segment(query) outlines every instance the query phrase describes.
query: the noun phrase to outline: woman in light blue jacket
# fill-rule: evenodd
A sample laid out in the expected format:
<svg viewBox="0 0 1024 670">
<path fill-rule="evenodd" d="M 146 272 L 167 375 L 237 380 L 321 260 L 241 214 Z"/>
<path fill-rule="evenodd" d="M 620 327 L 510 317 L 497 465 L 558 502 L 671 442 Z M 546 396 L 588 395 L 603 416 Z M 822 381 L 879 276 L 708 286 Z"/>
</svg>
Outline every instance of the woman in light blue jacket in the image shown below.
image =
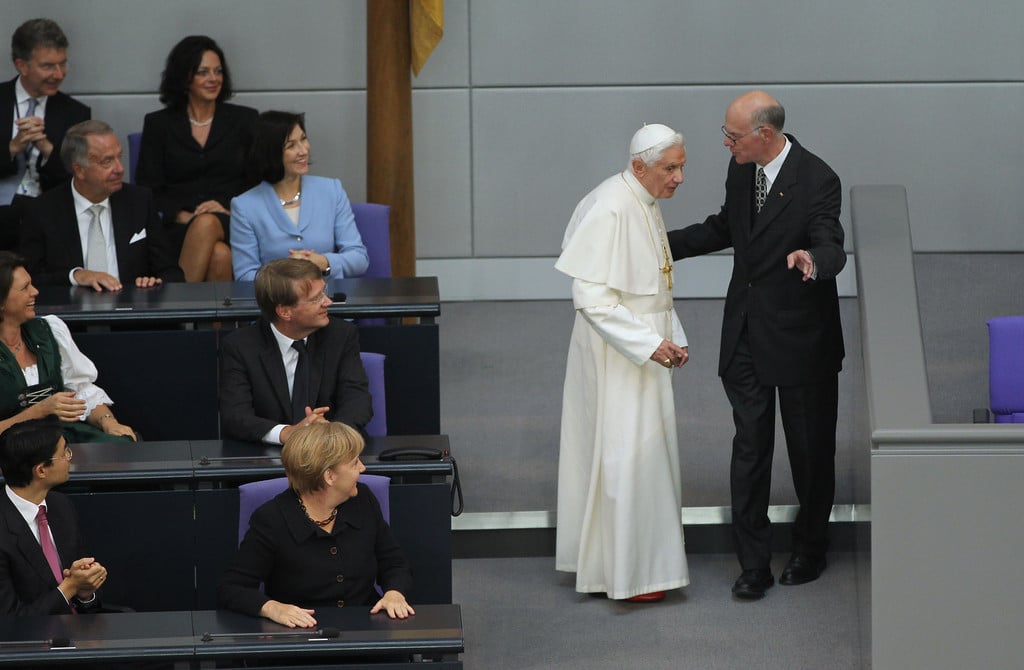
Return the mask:
<svg viewBox="0 0 1024 670">
<path fill-rule="evenodd" d="M 262 180 L 258 185 L 233 199 L 231 203 L 231 241 L 233 269 L 235 280 L 253 280 L 258 269 L 268 261 L 289 256 L 308 259 L 320 267 L 326 279 L 359 276 L 365 272 L 370 261 L 356 226 L 349 200 L 339 180 L 309 175 L 310 144 L 305 132 L 303 115 L 276 111 L 261 113 L 255 127 L 251 155 L 252 165 Z"/>
</svg>

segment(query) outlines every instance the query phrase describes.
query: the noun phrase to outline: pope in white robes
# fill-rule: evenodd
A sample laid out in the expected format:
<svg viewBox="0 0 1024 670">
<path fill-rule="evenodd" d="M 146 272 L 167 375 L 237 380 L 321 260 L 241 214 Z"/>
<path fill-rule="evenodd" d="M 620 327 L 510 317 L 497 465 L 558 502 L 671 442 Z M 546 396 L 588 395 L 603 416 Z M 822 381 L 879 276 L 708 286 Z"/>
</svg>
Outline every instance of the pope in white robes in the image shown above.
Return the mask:
<svg viewBox="0 0 1024 670">
<path fill-rule="evenodd" d="M 556 569 L 576 573 L 576 591 L 583 593 L 605 592 L 609 598 L 648 602 L 662 599 L 665 591 L 689 584 L 681 520 L 681 486 L 674 400 L 670 374 L 688 360 L 687 338 L 673 307 L 671 255 L 657 199 L 671 197 L 682 182 L 685 153 L 683 136 L 660 123 L 641 127 L 630 142 L 630 166 L 604 181 L 579 203 L 567 227 L 556 269 L 573 278 L 572 291 L 576 315 L 567 359 L 560 438 L 556 555 Z"/>
</svg>

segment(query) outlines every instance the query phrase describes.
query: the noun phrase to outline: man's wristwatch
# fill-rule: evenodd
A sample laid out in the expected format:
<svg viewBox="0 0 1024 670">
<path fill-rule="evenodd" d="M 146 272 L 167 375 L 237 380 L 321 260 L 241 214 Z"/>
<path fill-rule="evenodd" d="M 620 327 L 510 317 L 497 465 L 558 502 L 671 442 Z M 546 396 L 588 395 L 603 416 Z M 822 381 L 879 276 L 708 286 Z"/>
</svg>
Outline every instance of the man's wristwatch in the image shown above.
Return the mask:
<svg viewBox="0 0 1024 670">
<path fill-rule="evenodd" d="M 322 270 L 322 275 L 324 278 L 329 277 L 331 273 L 331 268 L 329 264 L 327 267 Z"/>
</svg>

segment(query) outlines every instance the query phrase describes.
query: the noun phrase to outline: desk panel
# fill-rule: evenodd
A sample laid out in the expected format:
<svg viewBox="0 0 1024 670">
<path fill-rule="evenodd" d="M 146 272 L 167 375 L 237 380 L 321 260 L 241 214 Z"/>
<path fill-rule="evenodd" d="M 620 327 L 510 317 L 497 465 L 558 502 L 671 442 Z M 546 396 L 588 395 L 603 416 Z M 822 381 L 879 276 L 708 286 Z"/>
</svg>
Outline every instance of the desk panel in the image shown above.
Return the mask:
<svg viewBox="0 0 1024 670">
<path fill-rule="evenodd" d="M 191 611 L 116 614 L 4 617 L 0 626 L 0 667 L 26 668 L 31 667 L 65 667 L 77 664 L 124 661 L 140 659 L 190 660 L 196 653 Z M 51 646 L 50 641 L 62 646 Z"/>
<path fill-rule="evenodd" d="M 312 640 L 309 634 L 261 619 L 224 611 L 141 612 L 110 614 L 10 617 L 0 618 L 0 667 L 29 668 L 73 667 L 82 664 L 104 667 L 120 662 L 142 661 L 176 663 L 178 667 L 208 667 L 214 663 L 259 660 L 259 667 L 275 667 L 274 662 L 288 663 L 289 668 L 315 667 L 378 668 L 404 667 L 413 655 L 432 662 L 428 667 L 437 670 L 462 668 L 459 656 L 464 650 L 464 633 L 459 605 L 421 605 L 414 616 L 404 620 L 393 620 L 382 614 L 370 615 L 367 607 L 317 611 L 319 626 L 337 631 L 337 636 Z"/>
<path fill-rule="evenodd" d="M 56 314 L 69 323 L 114 324 L 137 322 L 167 323 L 251 320 L 259 316 L 252 282 L 204 282 L 200 283 L 165 283 L 151 288 L 139 288 L 129 284 L 120 292 L 98 292 L 84 287 L 41 287 L 37 302 L 39 314 Z M 407 278 L 362 278 L 331 280 L 327 288 L 329 294 L 346 297 L 335 302 L 329 311 L 333 314 L 348 318 L 367 317 L 419 317 L 431 319 L 441 314 L 437 277 L 411 277 Z"/>
<path fill-rule="evenodd" d="M 464 651 L 463 629 L 460 608 L 456 605 L 415 605 L 417 614 L 404 620 L 392 620 L 385 614 L 369 615 L 369 607 L 349 607 L 317 610 L 318 629 L 327 628 L 339 633 L 336 637 L 310 636 L 266 620 L 225 611 L 199 611 L 193 613 L 196 638 L 196 658 L 201 659 L 243 658 L 247 657 L 272 658 L 289 657 L 306 659 L 329 657 L 340 660 L 353 655 L 365 658 L 381 655 L 422 654 L 433 657 L 454 656 Z"/>
</svg>

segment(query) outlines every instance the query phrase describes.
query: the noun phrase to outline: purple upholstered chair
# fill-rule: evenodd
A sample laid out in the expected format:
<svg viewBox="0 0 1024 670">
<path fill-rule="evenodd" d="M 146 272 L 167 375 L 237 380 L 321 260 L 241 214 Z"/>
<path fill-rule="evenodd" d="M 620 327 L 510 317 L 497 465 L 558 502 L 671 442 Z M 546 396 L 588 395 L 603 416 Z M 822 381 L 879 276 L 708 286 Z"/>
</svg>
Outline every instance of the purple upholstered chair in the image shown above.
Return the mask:
<svg viewBox="0 0 1024 670">
<path fill-rule="evenodd" d="M 136 184 L 136 175 L 141 144 L 142 132 L 138 133 L 132 133 L 127 136 L 129 147 L 129 183 Z"/>
<path fill-rule="evenodd" d="M 249 520 L 253 512 L 260 506 L 285 490 L 289 484 L 286 476 L 274 479 L 259 481 L 239 485 L 239 513 L 238 542 L 241 543 L 249 526 Z M 390 513 L 389 494 L 390 478 L 386 476 L 362 473 L 359 478 L 359 482 L 367 485 L 378 500 L 385 521 L 390 522 Z"/>
<path fill-rule="evenodd" d="M 366 434 L 370 436 L 382 436 L 387 435 L 386 406 L 385 380 L 384 367 L 386 356 L 382 353 L 360 352 L 360 356 L 369 382 L 369 390 L 372 400 L 373 417 L 369 423 L 365 426 Z"/>
<path fill-rule="evenodd" d="M 392 276 L 390 246 L 390 206 L 371 203 L 351 203 L 356 225 L 369 256 L 369 265 L 367 271 L 361 276 L 373 278 L 388 278 Z"/>
<path fill-rule="evenodd" d="M 989 379 L 990 397 L 990 406 L 997 423 L 1017 423 L 1024 424 L 1024 316 L 1008 316 L 994 318 L 988 321 L 990 375 Z"/>
</svg>

